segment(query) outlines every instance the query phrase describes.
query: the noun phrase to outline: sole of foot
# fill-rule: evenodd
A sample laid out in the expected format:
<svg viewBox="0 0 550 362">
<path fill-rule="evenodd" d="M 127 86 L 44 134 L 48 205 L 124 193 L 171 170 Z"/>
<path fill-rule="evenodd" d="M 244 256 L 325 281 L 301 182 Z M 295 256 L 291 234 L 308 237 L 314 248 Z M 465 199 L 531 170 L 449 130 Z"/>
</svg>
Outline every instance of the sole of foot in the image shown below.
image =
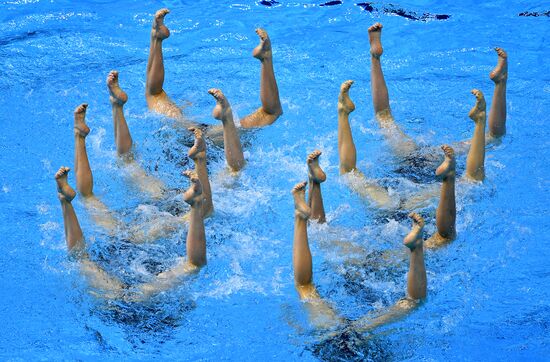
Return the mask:
<svg viewBox="0 0 550 362">
<path fill-rule="evenodd" d="M 413 223 L 411 230 L 407 236 L 403 240 L 404 245 L 412 251 L 423 244 L 422 235 L 425 222 L 423 218 L 418 214 L 413 212 L 408 215 L 412 219 Z"/>
<path fill-rule="evenodd" d="M 507 80 L 507 66 L 508 68 L 507 59 L 507 54 L 502 48 L 496 47 L 495 50 L 498 56 L 497 64 L 494 69 L 490 72 L 489 76 L 492 81 L 496 83 L 499 83 Z"/>
<path fill-rule="evenodd" d="M 272 57 L 271 42 L 267 32 L 261 28 L 257 28 L 256 32 L 260 39 L 259 45 L 255 47 L 252 54 L 254 58 L 261 60 L 267 59 Z"/>
<path fill-rule="evenodd" d="M 171 12 L 166 8 L 164 8 L 159 10 L 155 13 L 153 21 L 152 36 L 157 39 L 162 40 L 166 39 L 170 36 L 170 32 L 168 28 L 164 24 L 164 19 L 166 15 Z"/>
<path fill-rule="evenodd" d="M 196 172 L 191 170 L 187 170 L 182 173 L 182 175 L 190 179 L 191 184 L 189 188 L 185 191 L 183 197 L 185 202 L 191 205 L 194 205 L 202 201 L 202 186 L 200 182 L 199 178 Z"/>
<path fill-rule="evenodd" d="M 469 114 L 469 118 L 476 122 L 476 123 L 485 119 L 486 111 L 486 104 L 483 93 L 477 89 L 473 89 L 471 92 L 476 98 L 476 102 L 472 109 L 470 110 Z"/>
<path fill-rule="evenodd" d="M 444 151 L 445 158 L 441 165 L 436 169 L 436 176 L 443 178 L 455 175 L 455 154 L 454 149 L 448 145 L 444 145 L 440 147 Z"/>
<path fill-rule="evenodd" d="M 353 80 L 348 80 L 343 82 L 340 89 L 340 93 L 338 99 L 338 111 L 342 111 L 348 114 L 355 110 L 355 105 L 351 99 L 349 95 L 349 91 L 354 82 Z"/>
<path fill-rule="evenodd" d="M 370 46 L 370 51 L 371 55 L 375 58 L 379 58 L 383 53 L 383 48 L 381 42 L 381 33 L 383 27 L 381 23 L 376 23 L 369 27 L 368 30 Z"/>
<path fill-rule="evenodd" d="M 309 177 L 312 182 L 321 183 L 326 180 L 326 175 L 324 171 L 320 168 L 319 163 L 319 158 L 322 152 L 317 149 L 308 155 L 307 160 L 308 169 Z"/>
<path fill-rule="evenodd" d="M 311 214 L 311 208 L 306 204 L 305 199 L 305 188 L 308 182 L 300 182 L 294 186 L 291 192 L 294 198 L 295 206 L 295 215 L 304 220 L 308 220 Z"/>
<path fill-rule="evenodd" d="M 77 106 L 74 112 L 74 127 L 75 133 L 82 137 L 86 137 L 89 134 L 90 130 L 86 123 L 85 122 L 85 118 L 88 105 L 88 104 L 84 103 L 78 106 Z"/>
<path fill-rule="evenodd" d="M 70 168 L 62 166 L 56 173 L 54 177 L 56 181 L 57 185 L 57 189 L 60 200 L 70 202 L 73 200 L 76 195 L 76 193 L 68 183 L 68 175 Z"/>
<path fill-rule="evenodd" d="M 124 105 L 127 102 L 128 98 L 127 94 L 120 88 L 119 83 L 119 74 L 117 70 L 113 70 L 108 74 L 106 82 L 110 93 L 110 100 L 112 104 Z"/>
<path fill-rule="evenodd" d="M 212 117 L 218 120 L 223 120 L 227 119 L 231 112 L 231 108 L 223 92 L 219 89 L 212 88 L 208 90 L 208 93 L 212 95 L 216 101 L 216 105 L 212 112 Z"/>
</svg>

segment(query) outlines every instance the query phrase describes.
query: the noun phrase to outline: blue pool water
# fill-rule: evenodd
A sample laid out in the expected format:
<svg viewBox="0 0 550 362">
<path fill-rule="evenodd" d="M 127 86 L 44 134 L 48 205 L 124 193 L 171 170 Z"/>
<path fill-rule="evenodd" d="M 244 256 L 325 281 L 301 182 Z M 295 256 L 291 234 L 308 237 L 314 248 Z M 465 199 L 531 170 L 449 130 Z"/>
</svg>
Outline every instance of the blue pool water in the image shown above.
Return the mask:
<svg viewBox="0 0 550 362">
<path fill-rule="evenodd" d="M 437 1 L 401 1 L 397 4 L 375 3 L 371 12 L 347 0 L 320 7 L 321 1 L 207 2 L 195 1 L 80 1 L 0 0 L 0 234 L 4 237 L 0 246 L 0 360 L 121 360 L 219 360 L 369 359 L 374 360 L 544 360 L 550 355 L 549 178 L 548 170 L 550 87 L 548 68 L 550 29 L 548 16 L 517 16 L 550 10 L 544 1 L 463 1 L 449 6 Z M 164 44 L 167 92 L 195 121 L 216 124 L 210 115 L 213 102 L 206 89 L 221 87 L 241 118 L 259 106 L 259 63 L 249 55 L 258 41 L 253 29 L 265 26 L 273 41 L 274 63 L 285 114 L 272 126 L 245 136 L 247 166 L 237 180 L 227 182 L 222 176 L 225 166 L 222 150 L 211 149 L 209 165 L 216 214 L 206 222 L 208 265 L 185 284 L 142 304 L 94 298 L 74 262 L 66 256 L 62 217 L 52 175 L 60 165 L 73 166 L 72 111 L 78 103 L 89 102 L 88 123 L 92 130 L 87 142 L 95 183 L 95 193 L 129 225 L 143 225 L 182 205 L 176 201 L 154 204 L 128 185 L 115 157 L 111 112 L 104 78 L 112 68 L 120 71 L 121 84 L 130 97 L 125 109 L 141 165 L 150 173 L 164 180 L 175 193 L 188 186 L 180 171 L 189 168 L 185 132 L 168 119 L 148 112 L 143 94 L 152 14 L 162 6 L 172 9 L 165 22 L 173 34 Z M 483 90 L 490 105 L 493 86 L 487 75 L 497 61 L 492 47 L 501 46 L 509 53 L 508 134 L 501 145 L 488 149 L 484 184 L 457 185 L 457 240 L 444 249 L 427 252 L 428 298 L 423 306 L 403 320 L 362 336 L 344 336 L 320 343 L 294 290 L 291 262 L 292 250 L 293 204 L 288 190 L 306 177 L 305 155 L 318 147 L 322 151 L 321 164 L 329 177 L 323 188 L 328 224 L 309 226 L 314 266 L 314 280 L 322 296 L 350 321 L 393 304 L 405 294 L 408 259 L 400 243 L 410 224 L 401 214 L 381 213 L 355 196 L 338 175 L 336 99 L 341 81 L 355 79 L 351 95 L 357 107 L 351 118 L 360 169 L 372 179 L 381 179 L 396 196 L 406 197 L 421 188 L 397 170 L 398 166 L 374 121 L 371 103 L 367 27 L 377 20 L 385 24 L 383 65 L 397 122 L 422 145 L 435 145 L 470 138 L 473 126 L 466 114 L 473 104 L 472 88 Z M 93 257 L 110 272 L 130 283 L 142 282 L 171 266 L 185 251 L 185 229 L 154 243 L 137 246 L 107 235 L 93 223 L 78 197 L 74 204 Z M 427 219 L 426 235 L 434 231 L 435 201 L 420 211 Z M 448 19 L 421 18 L 424 13 L 450 15 Z M 462 171 L 466 158 L 460 157 L 457 164 Z M 395 257 L 381 259 L 389 251 Z"/>
</svg>

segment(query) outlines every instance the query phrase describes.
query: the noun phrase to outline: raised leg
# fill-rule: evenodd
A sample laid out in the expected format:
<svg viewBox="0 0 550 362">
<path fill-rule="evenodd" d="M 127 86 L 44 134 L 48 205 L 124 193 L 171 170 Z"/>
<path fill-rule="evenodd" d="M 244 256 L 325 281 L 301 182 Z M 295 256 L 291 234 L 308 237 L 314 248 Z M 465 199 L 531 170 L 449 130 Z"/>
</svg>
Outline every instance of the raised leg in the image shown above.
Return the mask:
<svg viewBox="0 0 550 362">
<path fill-rule="evenodd" d="M 375 113 L 384 112 L 391 116 L 388 91 L 383 74 L 381 64 L 380 58 L 383 53 L 383 48 L 381 42 L 381 34 L 383 26 L 379 23 L 376 23 L 368 28 L 370 46 L 371 60 L 371 87 L 373 104 Z"/>
<path fill-rule="evenodd" d="M 87 208 L 95 222 L 109 232 L 114 232 L 117 226 L 117 222 L 105 204 L 93 195 L 93 178 L 87 154 L 85 140 L 90 131 L 85 122 L 85 116 L 87 108 L 87 104 L 81 104 L 75 109 L 74 116 L 75 152 L 75 169 L 77 189 L 83 197 L 84 204 Z"/>
<path fill-rule="evenodd" d="M 343 82 L 340 88 L 340 93 L 338 99 L 338 147 L 340 163 L 340 174 L 343 174 L 352 171 L 356 169 L 356 148 L 353 141 L 351 129 L 349 122 L 349 114 L 355 110 L 355 106 L 349 96 L 349 92 L 350 88 L 354 82 L 353 80 L 348 80 Z"/>
<path fill-rule="evenodd" d="M 408 235 L 404 238 L 403 243 L 411 251 L 409 273 L 408 272 L 407 284 L 408 298 L 415 300 L 426 298 L 427 281 L 423 251 L 423 241 L 422 236 L 424 225 L 424 219 L 418 214 L 412 212 L 409 216 L 413 221 L 413 225 L 411 230 Z"/>
<path fill-rule="evenodd" d="M 128 126 L 124 116 L 123 107 L 128 99 L 127 94 L 119 87 L 119 75 L 118 71 L 112 70 L 107 77 L 107 85 L 110 95 L 110 100 L 112 107 L 112 111 L 114 127 L 115 142 L 117 150 L 118 156 L 128 155 L 132 147 L 132 140 Z"/>
<path fill-rule="evenodd" d="M 292 191 L 295 207 L 295 219 L 293 249 L 293 263 L 295 286 L 301 300 L 305 301 L 311 323 L 315 328 L 322 329 L 330 328 L 342 323 L 342 320 L 331 306 L 321 298 L 314 285 L 312 279 L 312 259 L 311 252 L 309 248 L 307 232 L 307 221 L 311 214 L 311 210 L 305 201 L 305 192 L 306 182 L 296 184 Z"/>
<path fill-rule="evenodd" d="M 61 203 L 63 215 L 65 235 L 68 252 L 79 257 L 81 272 L 86 276 L 91 287 L 100 289 L 110 292 L 118 293 L 110 296 L 116 297 L 121 290 L 125 288 L 123 284 L 117 279 L 112 277 L 96 264 L 90 260 L 84 250 L 85 246 L 84 237 L 75 212 L 71 202 L 74 198 L 76 193 L 67 182 L 68 173 L 71 169 L 62 166 L 55 175 L 55 179 L 57 184 L 58 197 Z"/>
<path fill-rule="evenodd" d="M 195 138 L 195 142 L 192 148 L 189 149 L 188 156 L 195 162 L 195 170 L 200 180 L 202 187 L 202 197 L 206 200 L 202 203 L 203 215 L 205 218 L 211 215 L 213 211 L 212 195 L 211 190 L 206 163 L 206 144 L 201 130 L 197 128 L 189 128 L 194 134 Z"/>
<path fill-rule="evenodd" d="M 84 249 L 84 237 L 75 212 L 71 202 L 77 194 L 75 192 L 68 183 L 67 179 L 70 168 L 62 166 L 55 174 L 55 178 L 57 185 L 58 198 L 60 199 L 63 216 L 65 236 L 67 245 L 68 252 L 78 251 Z"/>
<path fill-rule="evenodd" d="M 187 257 L 189 263 L 197 267 L 200 267 L 206 264 L 206 243 L 204 223 L 203 203 L 205 202 L 202 194 L 204 189 L 201 184 L 200 179 L 196 172 L 191 171 L 187 171 L 183 174 L 191 180 L 191 186 L 184 194 L 184 201 L 188 203 L 191 207 L 191 212 L 189 222 L 189 228 L 186 241 Z"/>
<path fill-rule="evenodd" d="M 145 192 L 154 199 L 160 199 L 164 193 L 165 187 L 162 181 L 147 174 L 143 169 L 133 158 L 131 152 L 133 143 L 130 133 L 123 111 L 123 107 L 128 98 L 126 93 L 119 87 L 119 75 L 117 71 L 111 71 L 107 78 L 107 84 L 110 94 L 110 101 L 112 105 L 112 110 L 114 127 L 115 141 L 117 153 L 125 162 L 125 168 L 132 183 L 136 184 L 141 191 Z"/>
<path fill-rule="evenodd" d="M 293 255 L 293 264 L 295 284 L 299 294 L 302 299 L 311 297 L 310 292 L 313 292 L 315 289 L 312 283 L 312 258 L 308 243 L 307 228 L 307 221 L 311 215 L 311 210 L 305 201 L 305 193 L 306 181 L 298 184 L 293 188 L 292 193 L 294 199 L 295 209 L 295 223 L 294 232 Z"/>
<path fill-rule="evenodd" d="M 319 165 L 319 157 L 323 152 L 316 150 L 308 155 L 307 159 L 309 182 L 310 185 L 309 190 L 308 205 L 311 210 L 311 219 L 318 220 L 319 223 L 324 223 L 326 219 L 321 190 L 321 183 L 325 182 L 326 178 L 326 175 Z"/>
<path fill-rule="evenodd" d="M 408 274 L 407 289 L 407 297 L 400 300 L 382 314 L 377 316 L 369 315 L 361 318 L 354 322 L 352 326 L 356 331 L 361 332 L 370 331 L 383 325 L 394 322 L 405 317 L 420 304 L 420 300 L 426 298 L 427 280 L 423 252 L 423 248 L 422 233 L 424 225 L 424 221 L 422 217 L 414 212 L 409 215 L 413 221 L 412 229 L 404 239 L 404 245 L 411 250 L 410 259 L 410 266 Z"/>
<path fill-rule="evenodd" d="M 157 11 L 154 16 L 151 34 L 151 39 L 149 56 L 147 65 L 146 80 L 146 98 L 149 109 L 167 116 L 181 121 L 185 121 L 180 108 L 171 100 L 163 89 L 164 78 L 165 74 L 164 68 L 162 46 L 162 42 L 170 36 L 170 32 L 164 23 L 165 16 L 169 13 L 168 9 L 164 8 Z M 183 122 L 187 128 L 192 124 Z"/>
<path fill-rule="evenodd" d="M 83 197 L 87 197 L 92 196 L 93 190 L 93 178 L 87 154 L 85 139 L 90 131 L 89 127 L 85 124 L 85 116 L 88 105 L 85 102 L 77 107 L 74 112 L 74 127 L 75 149 L 75 165 L 76 183 L 77 189 Z"/>
<path fill-rule="evenodd" d="M 405 157 L 410 155 L 419 148 L 414 141 L 403 132 L 395 122 L 390 110 L 388 91 L 382 70 L 380 58 L 383 53 L 381 41 L 382 24 L 376 23 L 368 28 L 371 58 L 371 88 L 373 104 L 376 118 L 393 151 L 400 157 Z"/>
<path fill-rule="evenodd" d="M 238 131 L 235 126 L 231 107 L 227 99 L 219 89 L 211 89 L 207 92 L 214 97 L 216 101 L 216 105 L 212 112 L 212 116 L 222 122 L 223 126 L 224 152 L 225 150 L 226 161 L 229 167 L 234 171 L 238 171 L 244 167 L 245 163 Z"/>
<path fill-rule="evenodd" d="M 240 122 L 242 127 L 247 128 L 260 127 L 272 124 L 283 112 L 279 97 L 278 89 L 273 67 L 271 44 L 270 38 L 265 30 L 259 28 L 255 30 L 260 39 L 260 43 L 253 51 L 253 56 L 261 61 L 260 95 L 262 106 L 253 113 L 243 118 Z"/>
<path fill-rule="evenodd" d="M 503 136 L 506 132 L 506 90 L 508 66 L 507 59 L 507 53 L 501 48 L 496 47 L 495 50 L 498 55 L 498 59 L 496 67 L 490 72 L 490 78 L 495 84 L 494 93 L 488 119 L 489 129 L 489 136 L 493 138 L 498 138 Z"/>
<path fill-rule="evenodd" d="M 445 156 L 443 163 L 436 169 L 436 176 L 441 177 L 442 181 L 439 204 L 436 213 L 436 220 L 437 232 L 429 239 L 425 242 L 425 246 L 430 248 L 443 245 L 455 239 L 456 237 L 456 212 L 455 189 L 456 164 L 454 150 L 448 145 L 442 146 Z"/>
<path fill-rule="evenodd" d="M 365 198 L 379 207 L 386 208 L 390 206 L 391 202 L 388 192 L 382 187 L 375 182 L 366 178 L 360 171 L 356 169 L 356 148 L 353 141 L 351 129 L 349 122 L 349 114 L 355 110 L 355 106 L 349 95 L 349 91 L 354 82 L 350 79 L 342 83 L 338 100 L 338 147 L 340 163 L 340 174 L 350 174 L 348 178 L 350 187 L 363 198 Z"/>
<path fill-rule="evenodd" d="M 485 174 L 484 170 L 485 148 L 485 137 L 486 115 L 486 103 L 482 92 L 475 89 L 471 92 L 476 96 L 476 103 L 469 113 L 469 117 L 475 122 L 475 128 L 467 158 L 466 165 L 466 178 L 477 181 L 483 181 Z"/>
<path fill-rule="evenodd" d="M 149 57 L 147 66 L 146 81 L 146 89 L 147 95 L 157 95 L 163 92 L 164 74 L 164 69 L 162 47 L 162 41 L 170 36 L 170 31 L 164 24 L 164 17 L 169 13 L 168 9 L 164 8 L 157 11 L 154 16 L 151 34 L 151 40 Z"/>
</svg>

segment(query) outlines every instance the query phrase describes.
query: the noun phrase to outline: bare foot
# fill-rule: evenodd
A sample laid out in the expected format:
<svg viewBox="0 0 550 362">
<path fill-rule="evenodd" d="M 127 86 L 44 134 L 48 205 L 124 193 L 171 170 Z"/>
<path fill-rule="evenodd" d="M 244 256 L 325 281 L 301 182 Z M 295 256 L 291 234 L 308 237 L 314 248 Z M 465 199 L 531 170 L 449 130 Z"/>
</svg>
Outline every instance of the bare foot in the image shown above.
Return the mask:
<svg viewBox="0 0 550 362">
<path fill-rule="evenodd" d="M 498 59 L 497 64 L 494 69 L 490 72 L 489 76 L 491 80 L 496 83 L 499 83 L 507 80 L 507 72 L 508 68 L 507 59 L 507 54 L 502 48 L 496 47 L 495 50 L 498 55 Z"/>
<path fill-rule="evenodd" d="M 383 54 L 383 50 L 381 42 L 381 32 L 383 27 L 381 23 L 376 23 L 369 27 L 368 30 L 370 45 L 370 52 L 373 57 L 378 59 Z"/>
<path fill-rule="evenodd" d="M 418 214 L 413 212 L 408 215 L 413 221 L 412 228 L 408 235 L 404 238 L 403 243 L 407 247 L 412 251 L 417 247 L 421 247 L 423 243 L 422 234 L 425 222 L 423 218 Z"/>
<path fill-rule="evenodd" d="M 441 147 L 445 155 L 445 158 L 441 165 L 436 169 L 436 176 L 440 177 L 444 179 L 448 177 L 455 177 L 455 168 L 456 166 L 454 149 L 448 145 L 443 145 Z"/>
<path fill-rule="evenodd" d="M 184 192 L 183 197 L 185 202 L 192 206 L 203 201 L 204 199 L 202 196 L 202 185 L 195 171 L 189 170 L 185 170 L 182 174 L 190 179 L 191 184 L 189 188 Z"/>
<path fill-rule="evenodd" d="M 154 16 L 152 30 L 152 37 L 160 40 L 164 40 L 170 36 L 170 32 L 168 28 L 164 24 L 164 17 L 170 12 L 166 7 L 157 11 Z"/>
<path fill-rule="evenodd" d="M 292 194 L 294 198 L 295 208 L 295 215 L 304 220 L 308 220 L 311 214 L 311 208 L 306 204 L 305 199 L 305 188 L 308 182 L 302 182 L 297 184 L 296 184 L 292 190 Z"/>
<path fill-rule="evenodd" d="M 198 128 L 189 128 L 189 131 L 193 132 L 195 137 L 195 141 L 193 146 L 189 149 L 188 154 L 189 158 L 193 159 L 194 161 L 206 159 L 206 144 L 203 137 L 202 131 Z"/>
<path fill-rule="evenodd" d="M 348 114 L 355 110 L 355 106 L 349 96 L 349 91 L 354 82 L 353 80 L 348 80 L 343 82 L 340 89 L 340 93 L 338 99 L 338 110 Z"/>
<path fill-rule="evenodd" d="M 216 119 L 224 121 L 230 116 L 232 116 L 231 112 L 231 107 L 229 103 L 224 95 L 221 90 L 213 88 L 207 91 L 214 97 L 216 101 L 216 105 L 212 112 L 212 116 Z"/>
<path fill-rule="evenodd" d="M 307 158 L 308 172 L 309 177 L 311 182 L 320 183 L 324 182 L 326 179 L 326 175 L 324 171 L 320 168 L 319 163 L 319 157 L 323 152 L 316 150 L 309 154 Z"/>
<path fill-rule="evenodd" d="M 123 105 L 127 102 L 128 98 L 127 94 L 121 89 L 119 85 L 118 78 L 119 72 L 113 69 L 108 75 L 107 80 L 107 84 L 110 94 L 110 102 L 113 104 Z"/>
<path fill-rule="evenodd" d="M 76 108 L 74 112 L 74 128 L 75 134 L 76 134 L 82 137 L 86 137 L 89 134 L 90 130 L 88 126 L 86 125 L 85 120 L 86 111 L 89 104 L 83 103 Z"/>
<path fill-rule="evenodd" d="M 57 185 L 58 196 L 61 201 L 71 202 L 76 195 L 76 193 L 73 188 L 69 185 L 67 180 L 68 176 L 68 172 L 70 171 L 70 168 L 61 166 L 54 176 L 56 181 Z"/>
<path fill-rule="evenodd" d="M 486 119 L 486 104 L 483 93 L 477 89 L 473 89 L 471 92 L 476 98 L 476 103 L 469 113 L 469 118 L 470 118 L 476 123 L 483 121 Z"/>
<path fill-rule="evenodd" d="M 260 43 L 253 51 L 252 56 L 262 61 L 265 59 L 272 57 L 271 44 L 270 38 L 267 33 L 264 29 L 259 28 L 255 30 L 260 39 Z"/>
</svg>

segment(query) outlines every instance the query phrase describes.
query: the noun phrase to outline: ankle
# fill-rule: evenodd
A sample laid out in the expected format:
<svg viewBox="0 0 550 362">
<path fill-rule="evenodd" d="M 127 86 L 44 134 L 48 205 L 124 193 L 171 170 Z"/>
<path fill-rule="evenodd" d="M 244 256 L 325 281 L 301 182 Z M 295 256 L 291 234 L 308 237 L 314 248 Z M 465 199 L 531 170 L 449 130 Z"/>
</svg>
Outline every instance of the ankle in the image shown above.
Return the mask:
<svg viewBox="0 0 550 362">
<path fill-rule="evenodd" d="M 124 109 L 123 108 L 124 104 L 122 104 L 118 101 L 112 97 L 110 97 L 110 101 L 112 106 L 112 109 L 116 111 Z"/>
<path fill-rule="evenodd" d="M 446 175 L 441 179 L 444 181 L 455 181 L 456 175 L 456 171 L 454 170 L 450 171 L 448 171 Z"/>
<path fill-rule="evenodd" d="M 272 63 L 272 55 L 270 50 L 268 55 L 267 53 L 264 57 L 258 58 L 262 63 Z"/>
</svg>

